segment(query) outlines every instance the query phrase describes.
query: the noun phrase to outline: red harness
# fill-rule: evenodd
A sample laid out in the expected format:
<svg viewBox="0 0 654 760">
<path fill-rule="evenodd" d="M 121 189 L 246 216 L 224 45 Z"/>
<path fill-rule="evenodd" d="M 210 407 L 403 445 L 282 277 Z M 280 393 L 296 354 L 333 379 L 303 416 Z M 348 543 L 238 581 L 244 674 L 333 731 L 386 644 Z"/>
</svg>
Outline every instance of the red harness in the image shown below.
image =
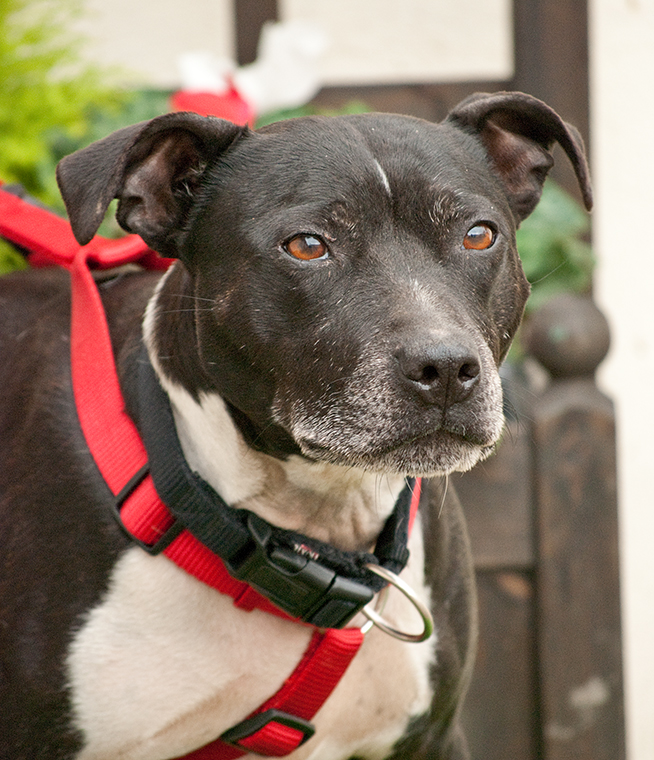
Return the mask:
<svg viewBox="0 0 654 760">
<path fill-rule="evenodd" d="M 165 269 L 172 263 L 150 250 L 136 234 L 115 241 L 96 237 L 85 247 L 78 246 L 66 221 L 0 188 L 0 235 L 28 251 L 30 264 L 37 266 L 61 265 L 70 271 L 72 287 L 71 358 L 73 389 L 83 434 L 102 475 L 114 495 L 123 501 L 121 521 L 133 539 L 150 549 L 172 528 L 175 519 L 160 499 L 147 472 L 148 457 L 136 427 L 124 409 L 105 313 L 90 267 L 104 269 L 135 262 L 148 269 Z M 288 755 L 313 734 L 311 719 L 328 698 L 362 644 L 364 634 L 359 628 L 315 628 L 309 645 L 300 662 L 279 691 L 242 722 L 211 743 L 186 755 L 186 760 L 230 760 L 251 752 L 271 756 Z M 163 553 L 180 567 L 203 582 L 234 599 L 234 605 L 246 610 L 258 609 L 289 619 L 293 619 L 246 583 L 230 576 L 221 559 L 184 528 L 163 548 Z M 416 480 L 411 503 L 411 523 L 416 515 L 420 496 L 420 480 Z M 134 473 L 146 473 L 134 479 Z"/>
</svg>

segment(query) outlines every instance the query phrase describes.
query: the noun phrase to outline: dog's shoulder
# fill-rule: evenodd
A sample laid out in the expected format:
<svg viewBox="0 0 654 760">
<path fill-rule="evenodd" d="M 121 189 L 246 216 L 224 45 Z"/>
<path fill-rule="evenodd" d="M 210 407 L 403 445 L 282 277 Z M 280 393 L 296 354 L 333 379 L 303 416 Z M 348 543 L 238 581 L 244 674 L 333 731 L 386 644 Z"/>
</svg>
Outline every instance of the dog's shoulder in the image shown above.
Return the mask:
<svg viewBox="0 0 654 760">
<path fill-rule="evenodd" d="M 2 417 L 6 415 L 9 406 L 16 407 L 18 398 L 38 392 L 37 378 L 45 372 L 45 366 L 60 365 L 69 353 L 70 294 L 68 273 L 58 269 L 20 271 L 0 277 L 0 381 L 3 389 L 3 396 L 9 403 L 2 404 L 5 415 L 0 415 L 0 430 L 2 430 Z"/>
<path fill-rule="evenodd" d="M 12 333 L 7 329 L 12 324 L 25 323 L 37 318 L 47 304 L 53 305 L 61 301 L 61 306 L 64 310 L 69 302 L 69 277 L 63 269 L 53 268 L 19 270 L 0 277 L 0 314 L 2 318 L 3 329 L 1 334 L 4 339 Z"/>
</svg>

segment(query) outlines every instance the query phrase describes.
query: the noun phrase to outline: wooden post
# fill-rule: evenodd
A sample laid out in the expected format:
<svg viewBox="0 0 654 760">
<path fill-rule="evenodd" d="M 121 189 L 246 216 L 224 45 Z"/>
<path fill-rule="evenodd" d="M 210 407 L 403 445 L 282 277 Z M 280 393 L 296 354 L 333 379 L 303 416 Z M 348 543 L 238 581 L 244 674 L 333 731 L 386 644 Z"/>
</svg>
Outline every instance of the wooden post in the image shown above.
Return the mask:
<svg viewBox="0 0 654 760">
<path fill-rule="evenodd" d="M 479 640 L 473 680 L 463 710 L 464 731 L 474 760 L 536 760 L 540 744 L 540 727 L 537 708 L 537 662 L 535 640 L 535 600 L 533 526 L 531 483 L 531 438 L 528 426 L 514 419 L 509 421 L 501 445 L 491 458 L 465 474 L 453 474 L 450 479 L 464 506 L 475 561 L 479 608 Z"/>
<path fill-rule="evenodd" d="M 534 474 L 537 586 L 536 606 L 543 758 L 547 760 L 620 760 L 625 754 L 621 651 L 614 411 L 611 403 L 596 387 L 593 373 L 608 351 L 609 337 L 605 319 L 588 298 L 566 295 L 551 301 L 533 316 L 526 332 L 530 352 L 548 371 L 552 380 L 533 408 Z"/>
<path fill-rule="evenodd" d="M 239 66 L 251 63 L 256 59 L 257 49 L 261 29 L 264 23 L 278 20 L 278 10 L 276 0 L 234 0 L 234 13 L 236 37 L 236 56 Z"/>
</svg>

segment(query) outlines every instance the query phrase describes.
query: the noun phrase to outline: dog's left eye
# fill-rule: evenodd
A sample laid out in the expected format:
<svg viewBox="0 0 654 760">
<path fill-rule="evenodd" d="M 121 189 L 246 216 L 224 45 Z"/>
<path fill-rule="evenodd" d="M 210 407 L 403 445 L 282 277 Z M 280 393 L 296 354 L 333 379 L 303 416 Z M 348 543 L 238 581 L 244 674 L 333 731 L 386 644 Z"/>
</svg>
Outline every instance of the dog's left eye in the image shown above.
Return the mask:
<svg viewBox="0 0 654 760">
<path fill-rule="evenodd" d="M 491 247 L 495 241 L 496 237 L 496 233 L 488 224 L 478 224 L 469 229 L 464 238 L 463 244 L 464 248 L 472 250 L 485 250 Z"/>
<path fill-rule="evenodd" d="M 325 242 L 316 236 L 308 234 L 301 234 L 290 239 L 284 246 L 284 250 L 292 256 L 297 259 L 306 261 L 324 258 L 328 255 L 329 250 Z"/>
</svg>

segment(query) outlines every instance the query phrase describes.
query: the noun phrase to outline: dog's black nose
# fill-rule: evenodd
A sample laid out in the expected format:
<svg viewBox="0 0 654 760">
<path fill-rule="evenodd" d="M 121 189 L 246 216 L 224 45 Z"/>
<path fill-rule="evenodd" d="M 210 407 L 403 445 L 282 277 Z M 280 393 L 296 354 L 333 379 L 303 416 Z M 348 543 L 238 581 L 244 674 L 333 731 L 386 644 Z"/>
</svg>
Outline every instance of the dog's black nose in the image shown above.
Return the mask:
<svg viewBox="0 0 654 760">
<path fill-rule="evenodd" d="M 403 346 L 396 353 L 396 358 L 404 380 L 427 402 L 444 408 L 466 400 L 479 382 L 481 374 L 480 360 L 476 352 L 463 344 L 439 342 L 420 346 Z"/>
</svg>

